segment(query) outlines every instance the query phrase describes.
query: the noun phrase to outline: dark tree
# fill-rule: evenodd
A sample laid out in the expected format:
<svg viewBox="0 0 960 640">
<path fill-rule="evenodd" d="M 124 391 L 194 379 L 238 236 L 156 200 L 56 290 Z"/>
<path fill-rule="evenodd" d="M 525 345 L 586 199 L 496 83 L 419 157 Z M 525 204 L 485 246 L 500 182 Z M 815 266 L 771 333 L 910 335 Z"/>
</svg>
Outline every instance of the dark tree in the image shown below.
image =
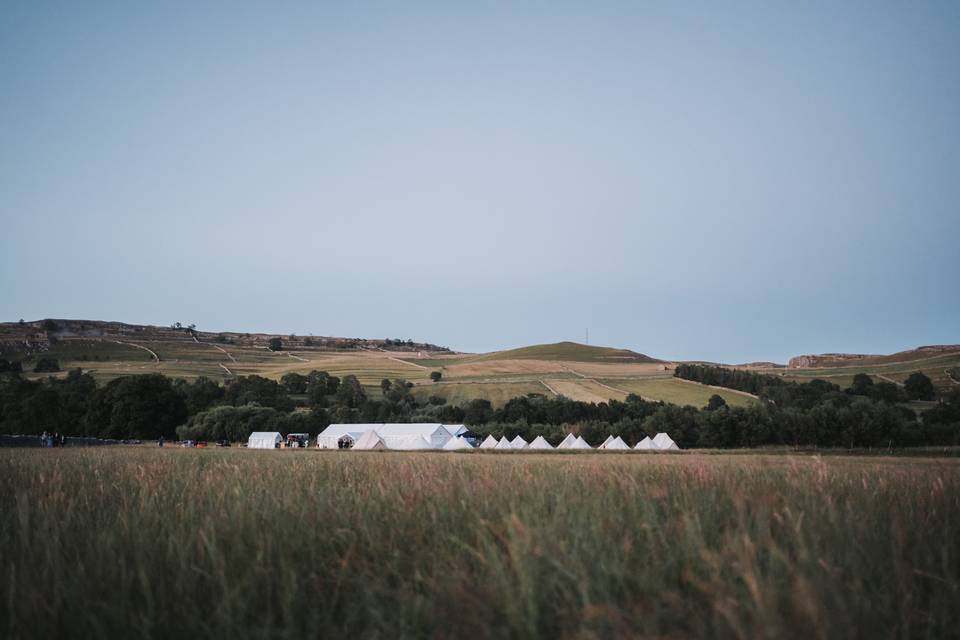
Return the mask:
<svg viewBox="0 0 960 640">
<path fill-rule="evenodd" d="M 348 375 L 343 378 L 336 393 L 337 404 L 343 407 L 354 409 L 360 408 L 366 400 L 366 395 L 358 379 L 353 375 Z"/>
<path fill-rule="evenodd" d="M 38 359 L 35 366 L 34 371 L 39 373 L 56 372 L 62 371 L 61 370 L 58 359 L 46 357 Z"/>
<path fill-rule="evenodd" d="M 283 346 L 281 338 L 277 337 L 269 339 L 269 349 L 272 351 L 283 351 Z"/>
<path fill-rule="evenodd" d="M 483 424 L 490 421 L 493 416 L 493 410 L 490 401 L 485 399 L 474 399 L 463 406 L 464 412 L 464 421 L 466 424 L 475 425 Z"/>
<path fill-rule="evenodd" d="M 439 371 L 431 371 L 430 376 L 431 380 L 435 383 L 440 381 L 442 377 L 442 373 Z"/>
<path fill-rule="evenodd" d="M 149 374 L 117 378 L 95 393 L 85 418 L 86 429 L 89 434 L 107 438 L 122 439 L 155 439 L 161 436 L 171 438 L 175 436 L 175 428 L 187 419 L 187 409 L 184 400 L 173 387 L 170 380 L 161 374 Z"/>
<path fill-rule="evenodd" d="M 935 390 L 931 380 L 924 374 L 920 372 L 915 372 L 909 376 L 905 382 L 904 387 L 907 397 L 911 400 L 933 400 L 935 397 Z"/>
<path fill-rule="evenodd" d="M 871 396 L 874 388 L 874 384 L 872 378 L 868 375 L 864 373 L 859 373 L 854 376 L 850 389 L 850 392 L 857 395 Z"/>
<path fill-rule="evenodd" d="M 290 372 L 281 377 L 280 382 L 286 393 L 291 394 L 303 394 L 307 392 L 307 388 L 308 378 L 300 373 Z"/>
<path fill-rule="evenodd" d="M 707 404 L 705 408 L 708 411 L 714 411 L 723 408 L 727 408 L 727 403 L 722 397 L 717 394 L 713 394 L 709 399 Z"/>
</svg>

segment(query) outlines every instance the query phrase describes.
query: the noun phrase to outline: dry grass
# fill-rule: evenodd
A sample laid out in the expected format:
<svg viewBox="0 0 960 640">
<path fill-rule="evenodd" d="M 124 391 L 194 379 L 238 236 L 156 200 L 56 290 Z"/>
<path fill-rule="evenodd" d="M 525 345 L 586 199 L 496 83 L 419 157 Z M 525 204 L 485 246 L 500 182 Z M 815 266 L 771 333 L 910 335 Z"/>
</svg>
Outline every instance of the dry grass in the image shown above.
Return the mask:
<svg viewBox="0 0 960 640">
<path fill-rule="evenodd" d="M 960 470 L 957 460 L 739 455 L 483 455 L 290 451 L 136 449 L 0 451 L 0 623 L 6 638 L 100 637 L 578 637 L 744 638 L 953 637 L 960 622 Z"/>
</svg>

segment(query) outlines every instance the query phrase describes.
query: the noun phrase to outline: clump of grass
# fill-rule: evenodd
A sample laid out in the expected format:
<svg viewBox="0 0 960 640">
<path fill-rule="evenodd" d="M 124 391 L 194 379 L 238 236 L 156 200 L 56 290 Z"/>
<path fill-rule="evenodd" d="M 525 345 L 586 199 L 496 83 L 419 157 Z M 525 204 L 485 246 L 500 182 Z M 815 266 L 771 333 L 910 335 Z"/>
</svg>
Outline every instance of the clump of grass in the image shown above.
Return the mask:
<svg viewBox="0 0 960 640">
<path fill-rule="evenodd" d="M 209 451 L 158 449 L 0 451 L 0 632 L 7 637 L 143 636 L 294 637 L 532 637 L 635 636 L 739 638 L 949 637 L 960 627 L 960 468 L 955 460 L 766 456 L 472 456 L 405 453 Z"/>
</svg>

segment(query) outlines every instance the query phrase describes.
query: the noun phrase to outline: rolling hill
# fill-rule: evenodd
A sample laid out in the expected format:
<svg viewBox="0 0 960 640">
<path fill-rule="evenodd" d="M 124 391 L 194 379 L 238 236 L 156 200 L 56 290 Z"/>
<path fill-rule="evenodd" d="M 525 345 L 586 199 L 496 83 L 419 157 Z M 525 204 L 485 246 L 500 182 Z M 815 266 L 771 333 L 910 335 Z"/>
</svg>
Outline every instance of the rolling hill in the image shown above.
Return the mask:
<svg viewBox="0 0 960 640">
<path fill-rule="evenodd" d="M 756 401 L 750 396 L 672 378 L 674 363 L 629 350 L 565 342 L 538 345 L 482 354 L 459 353 L 433 344 L 390 340 L 203 331 L 194 329 L 83 320 L 54 320 L 0 324 L 0 358 L 21 362 L 27 377 L 42 377 L 50 374 L 32 371 L 40 358 L 56 358 L 63 372 L 78 367 L 102 381 L 133 374 L 159 372 L 169 376 L 190 379 L 202 376 L 220 381 L 241 375 L 257 375 L 277 379 L 289 372 L 323 370 L 337 376 L 354 375 L 376 396 L 382 379 L 403 378 L 415 384 L 414 394 L 422 400 L 436 395 L 456 404 L 483 397 L 497 406 L 518 395 L 537 393 L 594 402 L 625 398 L 631 392 L 648 399 L 701 406 L 716 392 L 730 404 L 743 405 Z M 858 356 L 830 354 L 793 359 L 789 367 L 769 362 L 738 366 L 800 382 L 821 378 L 847 387 L 856 373 L 867 373 L 876 379 L 901 383 L 914 371 L 923 371 L 942 389 L 958 384 L 948 373 L 960 364 L 960 346 L 924 347 L 888 356 Z M 280 352 L 268 349 L 271 338 L 281 338 L 284 347 Z M 436 370 L 443 378 L 435 384 L 429 377 Z"/>
</svg>

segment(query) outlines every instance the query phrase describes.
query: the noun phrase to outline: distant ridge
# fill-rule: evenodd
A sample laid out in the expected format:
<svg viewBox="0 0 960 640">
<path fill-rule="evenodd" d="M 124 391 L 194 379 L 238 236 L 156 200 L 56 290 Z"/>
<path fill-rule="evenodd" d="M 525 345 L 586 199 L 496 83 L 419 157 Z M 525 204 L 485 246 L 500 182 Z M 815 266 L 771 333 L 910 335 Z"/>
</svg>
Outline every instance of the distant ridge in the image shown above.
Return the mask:
<svg viewBox="0 0 960 640">
<path fill-rule="evenodd" d="M 503 351 L 489 353 L 470 359 L 476 362 L 494 360 L 549 360 L 575 362 L 614 363 L 659 363 L 663 361 L 625 349 L 588 345 L 567 341 L 557 343 L 536 345 Z"/>
<path fill-rule="evenodd" d="M 907 362 L 948 354 L 960 352 L 960 345 L 929 345 L 888 355 L 880 355 L 837 353 L 829 353 L 813 355 L 802 355 L 791 358 L 787 366 L 791 369 L 873 365 Z"/>
</svg>

